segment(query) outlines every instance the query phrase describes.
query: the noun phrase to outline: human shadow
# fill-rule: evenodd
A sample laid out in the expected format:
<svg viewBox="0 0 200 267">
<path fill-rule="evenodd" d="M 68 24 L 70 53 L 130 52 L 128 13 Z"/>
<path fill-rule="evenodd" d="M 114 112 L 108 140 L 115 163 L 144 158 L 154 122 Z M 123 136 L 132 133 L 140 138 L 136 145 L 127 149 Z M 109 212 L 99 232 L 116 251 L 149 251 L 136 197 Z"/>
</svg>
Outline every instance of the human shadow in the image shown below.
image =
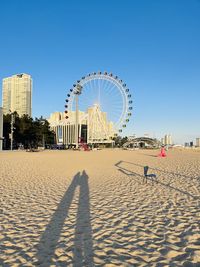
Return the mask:
<svg viewBox="0 0 200 267">
<path fill-rule="evenodd" d="M 79 181 L 80 191 L 78 207 L 76 222 L 75 231 L 74 247 L 73 260 L 74 266 L 94 266 L 93 255 L 93 248 L 92 231 L 90 215 L 90 204 L 89 193 L 88 178 L 89 178 L 85 171 L 83 171 L 81 178 Z"/>
<path fill-rule="evenodd" d="M 148 180 L 151 180 L 153 184 L 154 180 L 157 184 L 157 178 L 156 174 L 148 174 L 148 166 L 144 166 L 144 175 L 142 175 L 138 173 L 131 171 L 118 165 L 117 166 L 119 171 L 128 176 L 135 176 L 136 180 L 138 176 L 139 177 L 142 178 L 142 181 L 147 183 Z"/>
<path fill-rule="evenodd" d="M 194 199 L 198 199 L 200 197 L 196 196 L 195 196 L 186 191 L 180 189 L 171 185 L 168 183 L 164 183 L 158 180 L 158 177 L 155 175 L 157 174 L 152 174 L 148 175 L 146 172 L 147 175 L 145 175 L 146 170 L 144 169 L 147 167 L 150 169 L 155 169 L 156 171 L 156 168 L 150 168 L 148 167 L 150 166 L 142 166 L 144 165 L 134 164 L 134 165 L 142 167 L 144 170 L 144 175 L 139 174 L 121 166 L 121 165 L 123 162 L 128 163 L 130 162 L 122 161 L 120 161 L 115 164 L 115 165 L 118 169 L 121 172 L 129 176 L 134 176 L 141 177 L 145 182 L 144 178 L 145 178 L 147 182 L 147 180 L 152 180 L 152 176 L 153 178 L 157 178 L 155 181 L 156 183 L 174 190 L 179 192 L 190 197 Z M 133 164 L 132 162 L 131 164 Z M 158 168 L 157 170 L 159 170 Z"/>
<path fill-rule="evenodd" d="M 51 219 L 44 232 L 41 236 L 37 251 L 37 265 L 44 267 L 50 267 L 53 263 L 52 261 L 55 255 L 55 250 L 59 240 L 60 236 L 62 230 L 69 212 L 73 199 L 76 189 L 80 189 L 79 197 L 78 208 L 76 219 L 75 229 L 74 246 L 72 251 L 73 255 L 72 266 L 76 267 L 79 266 L 94 266 L 93 255 L 93 250 L 92 229 L 90 219 L 90 202 L 88 180 L 88 176 L 84 170 L 83 173 L 78 172 L 74 177 L 71 183 L 59 204 Z"/>
<path fill-rule="evenodd" d="M 157 168 L 149 167 L 150 170 L 154 170 L 162 172 L 168 174 L 170 174 L 183 177 L 185 178 L 194 179 L 198 180 L 200 178 L 198 177 L 193 177 L 189 176 L 179 173 L 175 172 L 171 172 Z M 116 165 L 123 162 L 123 163 L 127 163 L 133 165 L 141 167 L 145 167 L 143 165 L 134 163 L 132 162 L 124 161 L 120 161 L 116 164 L 114 165 Z"/>
<path fill-rule="evenodd" d="M 10 265 L 6 263 L 1 259 L 0 260 L 0 266 L 5 267 L 10 267 Z"/>
</svg>

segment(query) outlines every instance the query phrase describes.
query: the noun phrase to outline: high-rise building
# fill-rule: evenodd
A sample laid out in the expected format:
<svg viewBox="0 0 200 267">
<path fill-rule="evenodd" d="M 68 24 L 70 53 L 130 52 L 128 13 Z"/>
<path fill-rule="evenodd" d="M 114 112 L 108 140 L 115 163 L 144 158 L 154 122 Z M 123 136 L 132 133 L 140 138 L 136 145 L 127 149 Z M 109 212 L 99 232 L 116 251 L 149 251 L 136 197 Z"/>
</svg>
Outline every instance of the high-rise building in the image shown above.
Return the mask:
<svg viewBox="0 0 200 267">
<path fill-rule="evenodd" d="M 0 108 L 0 152 L 2 149 L 3 135 L 3 111 L 1 106 Z"/>
<path fill-rule="evenodd" d="M 196 146 L 199 147 L 200 147 L 200 138 L 196 138 Z"/>
<path fill-rule="evenodd" d="M 3 80 L 2 98 L 3 112 L 5 114 L 9 114 L 7 113 L 12 112 L 16 111 L 21 117 L 24 113 L 25 114 L 32 116 L 32 79 L 30 75 L 22 73 L 22 74 L 13 75 L 13 76 L 5 78 Z"/>
<path fill-rule="evenodd" d="M 164 144 L 167 145 L 172 145 L 172 136 L 170 134 L 166 134 L 164 138 Z"/>
</svg>

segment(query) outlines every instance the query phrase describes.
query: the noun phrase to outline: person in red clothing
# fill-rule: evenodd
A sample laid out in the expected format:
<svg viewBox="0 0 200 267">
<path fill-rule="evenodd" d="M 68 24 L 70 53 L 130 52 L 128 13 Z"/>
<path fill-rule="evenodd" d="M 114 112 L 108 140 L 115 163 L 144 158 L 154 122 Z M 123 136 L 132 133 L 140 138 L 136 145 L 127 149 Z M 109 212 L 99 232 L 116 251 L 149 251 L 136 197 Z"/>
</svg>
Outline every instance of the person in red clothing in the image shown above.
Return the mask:
<svg viewBox="0 0 200 267">
<path fill-rule="evenodd" d="M 166 152 L 164 146 L 162 146 L 161 149 L 161 151 L 159 155 L 161 157 L 166 157 Z"/>
</svg>

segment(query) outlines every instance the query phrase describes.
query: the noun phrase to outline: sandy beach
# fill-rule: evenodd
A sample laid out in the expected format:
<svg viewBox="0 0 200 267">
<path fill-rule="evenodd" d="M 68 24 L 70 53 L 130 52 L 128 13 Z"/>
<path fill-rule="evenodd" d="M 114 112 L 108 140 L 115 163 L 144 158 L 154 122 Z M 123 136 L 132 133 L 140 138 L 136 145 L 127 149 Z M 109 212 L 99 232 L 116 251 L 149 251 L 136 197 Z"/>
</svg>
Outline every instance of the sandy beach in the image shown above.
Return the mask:
<svg viewBox="0 0 200 267">
<path fill-rule="evenodd" d="M 178 151 L 168 150 L 166 158 L 157 157 L 159 151 L 151 150 L 128 151 L 124 150 L 101 150 L 88 152 L 68 151 L 49 151 L 29 153 L 25 152 L 12 152 L 4 151 L 0 153 L 0 266 L 6 267 L 37 266 L 47 267 L 52 266 L 179 266 L 200 266 L 200 153 L 191 151 Z M 152 174 L 156 180 L 150 176 L 144 181 L 144 166 L 149 166 L 148 174 Z"/>
</svg>

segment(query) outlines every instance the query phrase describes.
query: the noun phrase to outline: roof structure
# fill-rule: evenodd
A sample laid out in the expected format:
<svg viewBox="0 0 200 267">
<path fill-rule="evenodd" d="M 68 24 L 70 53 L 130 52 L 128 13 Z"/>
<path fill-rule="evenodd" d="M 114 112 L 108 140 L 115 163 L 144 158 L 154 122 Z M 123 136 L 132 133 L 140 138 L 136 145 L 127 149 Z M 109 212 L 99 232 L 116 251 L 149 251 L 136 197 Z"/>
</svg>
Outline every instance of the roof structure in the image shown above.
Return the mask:
<svg viewBox="0 0 200 267">
<path fill-rule="evenodd" d="M 130 146 L 139 147 L 147 147 L 151 148 L 152 146 L 152 148 L 159 147 L 160 145 L 160 141 L 158 141 L 158 140 L 154 138 L 144 137 L 138 137 L 136 138 L 135 138 L 127 142 L 122 146 L 125 147 L 132 147 Z"/>
</svg>

